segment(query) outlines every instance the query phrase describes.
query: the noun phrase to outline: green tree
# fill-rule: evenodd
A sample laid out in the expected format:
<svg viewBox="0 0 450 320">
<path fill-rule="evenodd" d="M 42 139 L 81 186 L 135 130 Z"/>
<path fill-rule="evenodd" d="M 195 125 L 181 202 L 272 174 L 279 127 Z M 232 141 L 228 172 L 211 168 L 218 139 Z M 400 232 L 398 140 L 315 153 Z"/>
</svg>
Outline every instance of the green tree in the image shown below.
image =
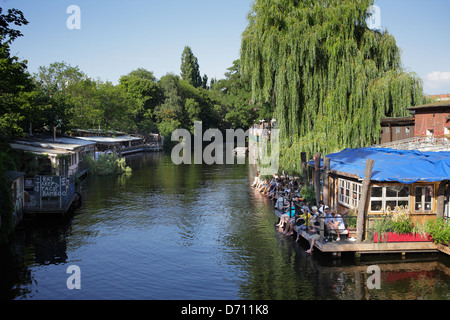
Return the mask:
<svg viewBox="0 0 450 320">
<path fill-rule="evenodd" d="M 0 6 L 0 42 L 9 44 L 13 42 L 17 38 L 24 35 L 18 30 L 10 28 L 10 24 L 13 24 L 17 26 L 27 25 L 29 22 L 25 18 L 23 14 L 20 10 L 16 9 L 9 9 L 7 14 L 2 14 L 3 10 Z"/>
<path fill-rule="evenodd" d="M 197 88 L 202 86 L 203 82 L 200 74 L 198 60 L 193 53 L 190 47 L 186 46 L 183 51 L 181 59 L 181 79 L 188 81 L 192 85 Z"/>
<path fill-rule="evenodd" d="M 99 85 L 97 82 L 90 79 L 85 79 L 72 84 L 68 89 L 69 93 L 66 99 L 70 100 L 67 115 L 69 118 L 69 123 L 68 127 L 71 129 L 106 129 L 104 119 L 106 114 L 102 108 L 102 96 L 100 92 Z"/>
<path fill-rule="evenodd" d="M 205 89 L 209 89 L 208 84 L 208 76 L 205 74 L 202 79 L 202 88 Z"/>
<path fill-rule="evenodd" d="M 288 167 L 298 167 L 300 152 L 305 151 L 311 156 L 315 152 L 328 153 L 347 147 L 363 147 L 378 141 L 381 131 L 380 118 L 406 115 L 408 106 L 421 104 L 423 97 L 422 83 L 416 75 L 404 71 L 401 66 L 400 53 L 393 36 L 388 33 L 370 30 L 366 24 L 367 8 L 373 4 L 373 0 L 324 0 L 318 1 L 256 0 L 248 17 L 248 25 L 242 36 L 241 52 L 242 72 L 251 78 L 252 100 L 258 104 L 266 103 L 273 107 L 273 113 L 281 130 L 281 155 L 280 164 Z"/>
<path fill-rule="evenodd" d="M 167 74 L 160 79 L 158 83 L 163 93 L 163 102 L 155 108 L 155 114 L 158 130 L 165 140 L 165 147 L 170 147 L 171 143 L 171 135 L 174 130 L 182 127 L 183 115 L 184 108 L 181 96 L 179 94 L 179 77 L 173 74 Z"/>
<path fill-rule="evenodd" d="M 235 129 L 240 128 L 245 130 L 249 128 L 258 117 L 258 111 L 259 109 L 254 106 L 251 100 L 252 95 L 249 78 L 243 76 L 240 70 L 240 61 L 236 60 L 225 75 L 226 78 L 218 81 L 214 83 L 213 89 L 220 98 L 225 107 L 225 119 L 228 125 Z"/>
<path fill-rule="evenodd" d="M 127 107 L 126 111 L 131 119 L 136 123 L 135 131 L 148 132 L 155 130 L 155 107 L 160 104 L 163 99 L 163 93 L 155 77 L 152 72 L 142 68 L 139 68 L 120 78 L 120 88 L 126 93 Z"/>
<path fill-rule="evenodd" d="M 45 112 L 46 125 L 49 129 L 58 128 L 62 131 L 69 130 L 74 124 L 73 117 L 81 117 L 86 115 L 80 113 L 76 113 L 76 108 L 72 99 L 73 90 L 77 93 L 80 83 L 83 85 L 90 83 L 88 78 L 78 67 L 74 67 L 64 62 L 53 62 L 48 67 L 42 66 L 38 68 L 38 73 L 34 75 L 34 79 L 36 86 L 43 96 L 47 98 Z"/>
<path fill-rule="evenodd" d="M 0 7 L 0 134 L 6 136 L 20 136 L 24 134 L 24 127 L 29 118 L 32 114 L 30 110 L 28 93 L 33 89 L 31 78 L 27 70 L 27 61 L 21 61 L 16 57 L 10 55 L 10 44 L 18 37 L 22 36 L 21 32 L 10 27 L 11 24 L 19 26 L 28 24 L 21 11 L 14 9 L 8 10 L 8 14 L 2 14 L 3 10 Z"/>
</svg>

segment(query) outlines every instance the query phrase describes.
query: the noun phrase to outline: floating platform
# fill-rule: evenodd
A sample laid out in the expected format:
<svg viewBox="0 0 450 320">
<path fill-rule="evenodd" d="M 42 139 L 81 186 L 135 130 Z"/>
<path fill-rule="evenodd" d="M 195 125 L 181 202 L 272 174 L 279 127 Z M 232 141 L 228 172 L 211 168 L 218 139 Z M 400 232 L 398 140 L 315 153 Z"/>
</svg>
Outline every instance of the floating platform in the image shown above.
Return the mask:
<svg viewBox="0 0 450 320">
<path fill-rule="evenodd" d="M 74 193 L 69 199 L 69 200 L 64 203 L 60 206 L 57 201 L 54 201 L 53 204 L 48 202 L 41 206 L 38 204 L 33 206 L 31 205 L 24 205 L 24 212 L 26 215 L 30 215 L 34 216 L 46 214 L 63 215 L 67 213 L 71 209 L 72 205 L 82 200 L 79 198 L 81 197 L 78 193 Z"/>
<path fill-rule="evenodd" d="M 124 150 L 120 150 L 117 152 L 121 155 L 128 155 L 137 153 L 150 152 L 158 152 L 163 151 L 163 148 L 160 146 L 154 146 L 143 145 L 136 147 L 132 148 L 128 148 Z"/>
<path fill-rule="evenodd" d="M 438 245 L 430 241 L 412 242 L 361 242 L 351 241 L 345 238 L 341 238 L 341 240 L 337 242 L 327 242 L 319 240 L 315 242 L 315 247 L 320 251 L 324 253 L 340 254 L 345 253 L 373 254 L 382 253 L 432 253 L 441 252 L 450 255 L 450 250 L 448 246 Z M 304 239 L 309 242 L 312 235 L 306 231 L 302 230 L 298 227 L 293 228 L 297 234 Z M 275 209 L 275 214 L 280 218 L 282 213 Z"/>
</svg>

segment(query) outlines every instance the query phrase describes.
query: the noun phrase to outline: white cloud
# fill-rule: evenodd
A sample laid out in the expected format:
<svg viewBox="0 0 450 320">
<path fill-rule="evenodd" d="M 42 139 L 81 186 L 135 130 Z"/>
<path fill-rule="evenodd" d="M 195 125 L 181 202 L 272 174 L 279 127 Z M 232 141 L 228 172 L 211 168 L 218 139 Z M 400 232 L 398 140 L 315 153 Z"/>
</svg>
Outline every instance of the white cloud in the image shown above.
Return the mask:
<svg viewBox="0 0 450 320">
<path fill-rule="evenodd" d="M 449 72 L 433 71 L 435 72 L 428 73 L 425 78 L 424 81 L 424 91 L 429 94 L 439 94 L 450 93 L 450 72 Z"/>
</svg>

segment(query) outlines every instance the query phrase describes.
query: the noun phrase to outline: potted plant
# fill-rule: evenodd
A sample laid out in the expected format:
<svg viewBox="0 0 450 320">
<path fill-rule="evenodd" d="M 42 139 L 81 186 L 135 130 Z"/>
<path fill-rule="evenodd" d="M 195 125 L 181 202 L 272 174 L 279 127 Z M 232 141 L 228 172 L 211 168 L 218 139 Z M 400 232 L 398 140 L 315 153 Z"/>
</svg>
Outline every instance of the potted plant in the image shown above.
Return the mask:
<svg viewBox="0 0 450 320">
<path fill-rule="evenodd" d="M 446 220 L 442 218 L 439 218 L 435 220 L 430 220 L 426 223 L 425 228 L 426 232 L 428 232 L 430 237 L 434 243 L 448 246 L 450 243 L 450 220 Z"/>
<path fill-rule="evenodd" d="M 423 230 L 419 232 L 419 226 L 415 227 L 411 219 L 409 211 L 407 207 L 400 206 L 402 207 L 396 207 L 393 212 L 388 206 L 387 213 L 387 219 L 389 219 L 390 223 L 391 230 L 386 230 L 385 233 L 380 233 L 380 238 L 382 238 L 387 242 L 415 242 L 430 241 L 430 239 Z M 379 236 L 374 236 L 374 242 L 377 242 Z"/>
<path fill-rule="evenodd" d="M 383 215 L 380 219 L 377 219 L 374 223 L 372 227 L 373 237 L 373 242 L 380 242 L 382 241 L 387 242 L 388 240 L 388 233 L 393 230 L 391 218 L 387 215 Z"/>
</svg>

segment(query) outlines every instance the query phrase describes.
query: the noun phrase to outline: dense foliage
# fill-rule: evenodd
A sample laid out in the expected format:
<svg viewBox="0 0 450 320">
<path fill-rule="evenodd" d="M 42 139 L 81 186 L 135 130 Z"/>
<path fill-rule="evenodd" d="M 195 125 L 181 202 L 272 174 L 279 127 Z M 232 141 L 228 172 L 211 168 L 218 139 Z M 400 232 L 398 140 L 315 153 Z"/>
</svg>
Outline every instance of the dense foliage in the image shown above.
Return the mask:
<svg viewBox="0 0 450 320">
<path fill-rule="evenodd" d="M 100 154 L 96 160 L 89 156 L 85 156 L 84 160 L 87 164 L 89 172 L 92 174 L 100 176 L 115 175 L 125 173 L 131 173 L 131 168 L 127 166 L 125 158 L 121 158 L 116 154 Z"/>
<path fill-rule="evenodd" d="M 27 94 L 31 86 L 31 82 L 29 76 L 26 72 L 26 63 L 18 61 L 18 58 L 10 56 L 10 43 L 18 37 L 22 36 L 20 31 L 10 28 L 10 23 L 17 26 L 26 25 L 28 22 L 21 12 L 15 9 L 10 9 L 7 14 L 3 14 L 2 8 L 0 8 L 0 111 L 0 203 L 2 204 L 0 208 L 0 245 L 6 243 L 10 235 L 13 231 L 13 216 L 14 208 L 11 187 L 4 171 L 17 170 L 14 160 L 10 157 L 11 149 L 9 144 L 2 140 L 2 135 L 9 134 L 14 134 L 20 131 L 20 126 L 24 118 L 30 114 Z"/>
<path fill-rule="evenodd" d="M 423 97 L 422 83 L 416 75 L 406 72 L 401 65 L 400 53 L 393 36 L 386 31 L 371 30 L 366 26 L 367 10 L 373 0 L 323 0 L 319 1 L 301 0 L 256 0 L 248 17 L 248 25 L 243 34 L 241 50 L 242 72 L 251 78 L 253 96 L 252 100 L 259 104 L 268 103 L 281 131 L 281 165 L 299 171 L 300 154 L 303 150 L 311 156 L 316 152 L 329 153 L 348 147 L 358 147 L 367 146 L 378 140 L 381 130 L 380 119 L 384 117 L 407 116 L 407 107 L 421 104 Z"/>
</svg>

